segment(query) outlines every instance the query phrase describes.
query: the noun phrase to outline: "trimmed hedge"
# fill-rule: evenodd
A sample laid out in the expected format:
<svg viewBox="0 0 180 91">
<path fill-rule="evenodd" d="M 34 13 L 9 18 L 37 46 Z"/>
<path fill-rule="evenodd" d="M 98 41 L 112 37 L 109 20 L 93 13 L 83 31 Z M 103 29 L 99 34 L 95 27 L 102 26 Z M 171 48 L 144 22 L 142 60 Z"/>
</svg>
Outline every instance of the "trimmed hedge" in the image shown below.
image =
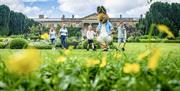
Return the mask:
<svg viewBox="0 0 180 91">
<path fill-rule="evenodd" d="M 28 44 L 28 42 L 24 39 L 19 38 L 11 40 L 10 44 L 9 45 L 10 49 L 23 49 L 27 48 Z"/>
<path fill-rule="evenodd" d="M 151 40 L 147 39 L 139 39 L 139 41 L 127 41 L 130 42 L 135 42 L 146 43 L 150 43 L 148 42 L 153 43 L 180 43 L 180 40 L 174 40 L 160 39 L 149 39 Z"/>
<path fill-rule="evenodd" d="M 0 49 L 4 49 L 6 46 L 6 44 L 2 42 L 0 42 Z"/>
<path fill-rule="evenodd" d="M 52 46 L 47 43 L 43 42 L 36 42 L 29 44 L 29 47 L 39 49 L 52 49 Z"/>
</svg>

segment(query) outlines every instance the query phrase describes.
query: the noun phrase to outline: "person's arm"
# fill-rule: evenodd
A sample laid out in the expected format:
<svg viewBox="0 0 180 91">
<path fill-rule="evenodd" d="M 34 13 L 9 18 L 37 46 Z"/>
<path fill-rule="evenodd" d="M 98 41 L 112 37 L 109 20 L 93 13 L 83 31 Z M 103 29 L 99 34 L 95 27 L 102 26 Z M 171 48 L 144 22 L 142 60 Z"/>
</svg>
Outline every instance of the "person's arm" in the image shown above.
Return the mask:
<svg viewBox="0 0 180 91">
<path fill-rule="evenodd" d="M 66 35 L 68 38 L 68 31 L 66 27 Z"/>
<path fill-rule="evenodd" d="M 58 36 L 61 36 L 61 30 L 62 32 L 61 28 L 58 33 Z"/>
<path fill-rule="evenodd" d="M 109 34 L 113 34 L 114 33 L 114 29 L 112 24 L 108 21 L 110 29 L 110 30 Z"/>
<path fill-rule="evenodd" d="M 126 40 L 127 38 L 127 34 L 126 29 L 124 29 L 125 37 Z"/>
<path fill-rule="evenodd" d="M 96 33 L 98 33 L 101 29 L 101 24 L 99 23 L 96 29 Z"/>
</svg>

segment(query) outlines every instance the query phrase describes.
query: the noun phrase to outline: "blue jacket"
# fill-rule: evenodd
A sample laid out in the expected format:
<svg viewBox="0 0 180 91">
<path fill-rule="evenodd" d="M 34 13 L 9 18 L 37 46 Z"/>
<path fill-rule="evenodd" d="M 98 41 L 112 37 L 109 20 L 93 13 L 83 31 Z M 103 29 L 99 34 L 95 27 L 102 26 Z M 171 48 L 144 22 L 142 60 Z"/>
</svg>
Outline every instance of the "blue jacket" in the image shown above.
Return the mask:
<svg viewBox="0 0 180 91">
<path fill-rule="evenodd" d="M 105 25 L 106 27 L 106 31 L 109 35 L 111 33 L 112 25 L 108 20 Z M 99 23 L 97 27 L 98 31 L 101 31 L 102 25 L 102 23 Z"/>
</svg>

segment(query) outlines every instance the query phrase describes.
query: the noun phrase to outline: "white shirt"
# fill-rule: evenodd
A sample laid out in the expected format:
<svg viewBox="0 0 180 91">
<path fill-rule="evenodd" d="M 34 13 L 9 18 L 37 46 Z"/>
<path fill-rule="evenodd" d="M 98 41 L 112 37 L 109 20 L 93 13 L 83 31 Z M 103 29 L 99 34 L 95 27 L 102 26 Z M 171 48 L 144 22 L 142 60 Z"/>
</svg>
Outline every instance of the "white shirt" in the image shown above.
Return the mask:
<svg viewBox="0 0 180 91">
<path fill-rule="evenodd" d="M 87 31 L 86 35 L 87 39 L 94 39 L 94 38 L 96 34 L 94 31 Z"/>
<path fill-rule="evenodd" d="M 118 38 L 126 38 L 126 31 L 125 27 L 118 27 Z"/>
<path fill-rule="evenodd" d="M 56 32 L 54 31 L 50 31 L 49 33 L 50 39 L 55 39 L 56 37 Z"/>
<path fill-rule="evenodd" d="M 100 32 L 100 36 L 108 36 L 108 33 L 107 33 L 105 24 L 102 24 L 102 27 Z"/>
<path fill-rule="evenodd" d="M 60 30 L 60 34 L 66 36 L 67 36 L 68 32 L 67 28 L 61 28 Z"/>
</svg>

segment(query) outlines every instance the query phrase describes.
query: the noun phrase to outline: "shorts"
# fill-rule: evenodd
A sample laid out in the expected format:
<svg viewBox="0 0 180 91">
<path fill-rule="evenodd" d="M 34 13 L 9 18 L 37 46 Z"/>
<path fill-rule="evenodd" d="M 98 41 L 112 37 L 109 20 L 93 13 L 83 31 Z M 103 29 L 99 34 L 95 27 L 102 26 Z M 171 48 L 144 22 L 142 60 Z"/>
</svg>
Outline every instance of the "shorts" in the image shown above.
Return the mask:
<svg viewBox="0 0 180 91">
<path fill-rule="evenodd" d="M 93 42 L 93 40 L 92 39 L 88 39 L 88 44 L 92 44 Z"/>
<path fill-rule="evenodd" d="M 101 43 L 110 43 L 112 41 L 112 37 L 108 35 L 100 35 L 99 37 L 98 35 L 97 41 Z"/>
<path fill-rule="evenodd" d="M 124 38 L 118 38 L 118 43 L 125 43 L 126 41 L 126 39 Z"/>
</svg>

